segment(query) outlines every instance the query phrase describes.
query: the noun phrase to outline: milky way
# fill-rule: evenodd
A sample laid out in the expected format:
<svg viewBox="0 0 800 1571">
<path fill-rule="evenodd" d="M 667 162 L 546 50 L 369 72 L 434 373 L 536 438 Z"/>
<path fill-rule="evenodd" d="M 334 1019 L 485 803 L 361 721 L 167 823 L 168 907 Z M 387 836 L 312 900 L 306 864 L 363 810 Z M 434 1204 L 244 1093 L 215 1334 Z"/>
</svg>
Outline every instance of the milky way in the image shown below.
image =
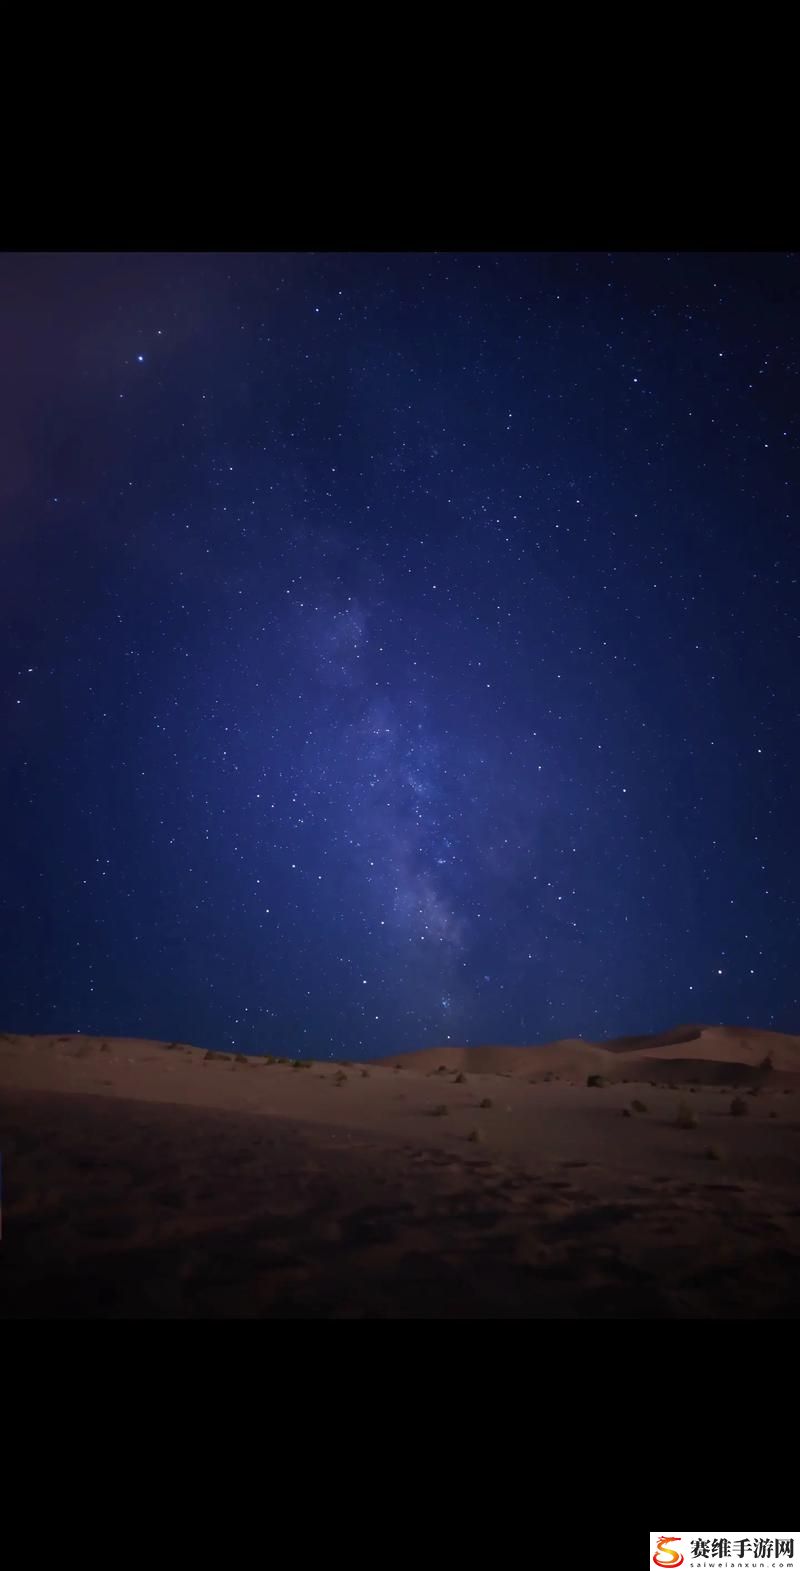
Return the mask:
<svg viewBox="0 0 800 1571">
<path fill-rule="evenodd" d="M 0 898 L 3 1028 L 133 1034 L 268 1051 L 356 1057 L 444 1042 L 519 1042 L 642 1031 L 698 1019 L 797 1029 L 797 660 L 798 262 L 793 255 L 242 256 L 8 256 L 2 259 L 0 384 L 4 761 L 0 797 L 8 853 Z"/>
</svg>

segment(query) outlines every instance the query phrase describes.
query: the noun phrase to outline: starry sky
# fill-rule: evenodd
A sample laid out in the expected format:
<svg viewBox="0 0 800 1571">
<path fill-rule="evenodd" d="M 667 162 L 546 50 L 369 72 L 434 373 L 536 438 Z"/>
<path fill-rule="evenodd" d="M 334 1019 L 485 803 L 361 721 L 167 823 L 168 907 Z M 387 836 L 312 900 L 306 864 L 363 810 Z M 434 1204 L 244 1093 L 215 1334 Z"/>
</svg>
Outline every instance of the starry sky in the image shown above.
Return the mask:
<svg viewBox="0 0 800 1571">
<path fill-rule="evenodd" d="M 798 451 L 800 444 L 800 264 L 787 253 L 329 253 L 6 254 L 0 260 L 0 699 L 3 715 L 0 1026 L 11 1031 L 128 1034 L 300 1056 L 368 1057 L 433 1044 L 519 1043 L 653 1031 L 685 1021 L 798 1029 Z"/>
</svg>

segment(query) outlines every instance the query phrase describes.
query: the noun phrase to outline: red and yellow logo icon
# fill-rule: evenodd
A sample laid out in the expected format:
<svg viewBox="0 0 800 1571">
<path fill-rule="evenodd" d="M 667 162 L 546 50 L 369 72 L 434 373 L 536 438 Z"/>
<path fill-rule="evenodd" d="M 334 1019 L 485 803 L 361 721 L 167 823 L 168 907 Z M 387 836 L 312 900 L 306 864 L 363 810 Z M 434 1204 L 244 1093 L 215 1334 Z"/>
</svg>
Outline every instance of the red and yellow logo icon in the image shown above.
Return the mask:
<svg viewBox="0 0 800 1571">
<path fill-rule="evenodd" d="M 664 1546 L 681 1541 L 679 1535 L 661 1535 L 658 1539 L 657 1548 L 653 1555 L 653 1562 L 656 1566 L 666 1568 L 671 1571 L 683 1564 L 684 1560 L 683 1554 Z"/>
</svg>

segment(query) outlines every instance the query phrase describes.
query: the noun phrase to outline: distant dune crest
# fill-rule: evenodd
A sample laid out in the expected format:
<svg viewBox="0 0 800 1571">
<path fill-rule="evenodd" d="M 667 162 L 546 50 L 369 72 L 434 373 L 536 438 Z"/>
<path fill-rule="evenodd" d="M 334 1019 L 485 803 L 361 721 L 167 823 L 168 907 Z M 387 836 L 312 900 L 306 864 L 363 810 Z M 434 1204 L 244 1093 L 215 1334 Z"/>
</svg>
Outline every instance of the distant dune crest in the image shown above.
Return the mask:
<svg viewBox="0 0 800 1571">
<path fill-rule="evenodd" d="M 386 1064 L 399 1064 L 426 1073 L 442 1067 L 452 1070 L 531 1076 L 558 1075 L 568 1078 L 598 1072 L 613 1080 L 640 1077 L 674 1081 L 696 1079 L 712 1083 L 738 1079 L 746 1081 L 756 1072 L 800 1074 L 800 1036 L 752 1028 L 692 1025 L 653 1034 L 618 1038 L 598 1043 L 570 1038 L 527 1048 L 497 1045 L 429 1048 L 374 1060 Z"/>
<path fill-rule="evenodd" d="M 401 1066 L 420 1073 L 435 1073 L 437 1069 L 542 1079 L 549 1076 L 584 1084 L 588 1074 L 600 1074 L 611 1081 L 657 1080 L 663 1083 L 747 1084 L 771 1074 L 777 1083 L 800 1074 L 800 1036 L 749 1027 L 682 1025 L 660 1033 L 622 1037 L 599 1042 L 569 1038 L 534 1046 L 484 1045 L 465 1047 L 449 1045 L 384 1056 L 370 1061 L 385 1067 Z M 85 1035 L 21 1035 L 0 1032 L 0 1041 L 36 1054 L 55 1052 L 60 1058 L 82 1058 L 113 1051 L 116 1056 L 130 1054 L 130 1062 L 145 1061 L 170 1049 L 191 1054 L 201 1051 L 184 1044 L 138 1039 L 93 1037 Z"/>
</svg>

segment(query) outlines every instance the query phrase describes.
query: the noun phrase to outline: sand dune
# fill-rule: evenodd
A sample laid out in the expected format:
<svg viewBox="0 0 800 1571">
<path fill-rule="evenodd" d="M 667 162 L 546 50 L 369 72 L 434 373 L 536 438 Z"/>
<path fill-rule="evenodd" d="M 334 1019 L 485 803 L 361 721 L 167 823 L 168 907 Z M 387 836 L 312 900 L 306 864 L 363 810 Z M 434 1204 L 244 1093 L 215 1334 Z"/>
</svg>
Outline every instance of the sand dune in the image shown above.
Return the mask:
<svg viewBox="0 0 800 1571">
<path fill-rule="evenodd" d="M 0 1272 L 0 1316 L 647 1317 L 793 1316 L 800 1313 L 800 1077 L 781 1069 L 766 1077 L 757 1069 L 768 1039 L 775 1061 L 795 1063 L 796 1038 L 710 1027 L 689 1038 L 625 1052 L 572 1040 L 535 1048 L 430 1049 L 366 1066 L 316 1062 L 303 1067 L 174 1043 L 78 1036 L 0 1036 L 0 1148 L 3 1154 L 4 1206 Z M 600 1073 L 608 1084 L 589 1088 L 586 1076 Z"/>
<path fill-rule="evenodd" d="M 441 1067 L 451 1070 L 503 1075 L 542 1075 L 555 1072 L 582 1077 L 590 1073 L 605 1072 L 612 1065 L 612 1056 L 599 1046 L 576 1039 L 566 1039 L 552 1043 L 529 1047 L 497 1046 L 454 1047 L 450 1046 L 423 1049 L 372 1062 L 398 1065 L 424 1073 L 435 1072 Z"/>
<path fill-rule="evenodd" d="M 626 1036 L 609 1039 L 598 1044 L 608 1051 L 619 1053 L 633 1053 L 678 1043 L 695 1041 L 705 1028 L 697 1025 L 681 1026 L 660 1033 Z"/>
<path fill-rule="evenodd" d="M 611 1079 L 642 1077 L 648 1081 L 654 1075 L 653 1062 L 672 1061 L 671 1083 L 699 1078 L 715 1083 L 739 1072 L 733 1066 L 742 1065 L 757 1069 L 769 1055 L 774 1070 L 800 1075 L 800 1036 L 747 1028 L 687 1026 L 647 1036 L 632 1036 L 594 1043 L 572 1038 L 530 1047 L 490 1046 L 433 1048 L 410 1052 L 390 1061 L 426 1072 L 442 1066 L 463 1071 L 531 1076 L 558 1075 L 568 1079 L 599 1072 Z M 712 1069 L 704 1070 L 705 1064 L 720 1066 Z"/>
</svg>

